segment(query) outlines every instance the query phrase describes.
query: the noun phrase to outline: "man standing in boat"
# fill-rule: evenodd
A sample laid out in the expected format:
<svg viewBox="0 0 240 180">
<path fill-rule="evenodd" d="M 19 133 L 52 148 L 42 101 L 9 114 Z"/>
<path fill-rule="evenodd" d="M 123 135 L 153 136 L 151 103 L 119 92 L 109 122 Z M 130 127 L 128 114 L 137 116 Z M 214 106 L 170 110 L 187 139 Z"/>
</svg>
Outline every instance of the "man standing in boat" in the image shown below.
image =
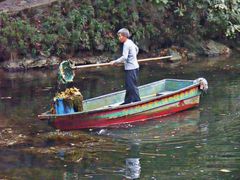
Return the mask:
<svg viewBox="0 0 240 180">
<path fill-rule="evenodd" d="M 132 102 L 136 102 L 141 100 L 139 95 L 139 91 L 137 85 L 138 82 L 139 66 L 137 59 L 137 55 L 139 51 L 139 49 L 135 43 L 131 40 L 129 39 L 130 35 L 129 29 L 123 28 L 118 31 L 117 35 L 120 42 L 123 43 L 123 47 L 122 56 L 116 60 L 109 62 L 113 65 L 120 63 L 124 63 L 125 75 L 125 86 L 126 92 L 124 102 L 123 104 L 127 104 Z"/>
</svg>

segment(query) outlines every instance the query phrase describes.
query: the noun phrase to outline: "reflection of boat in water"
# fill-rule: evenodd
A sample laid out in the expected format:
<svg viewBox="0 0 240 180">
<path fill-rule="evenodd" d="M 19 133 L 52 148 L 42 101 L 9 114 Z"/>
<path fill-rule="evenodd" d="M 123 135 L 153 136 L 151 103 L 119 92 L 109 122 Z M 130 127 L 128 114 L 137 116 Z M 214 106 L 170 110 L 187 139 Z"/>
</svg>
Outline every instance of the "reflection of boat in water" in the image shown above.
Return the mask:
<svg viewBox="0 0 240 180">
<path fill-rule="evenodd" d="M 104 133 L 110 136 L 115 137 L 120 140 L 125 140 L 133 142 L 143 142 L 141 143 L 148 142 L 161 142 L 170 139 L 175 136 L 178 137 L 191 134 L 197 132 L 199 129 L 198 125 L 200 117 L 200 110 L 198 109 L 193 109 L 181 112 L 172 115 L 159 118 L 150 121 L 135 123 L 134 125 L 123 125 L 117 131 L 113 129 L 109 129 Z M 130 129 L 129 130 L 129 126 L 132 128 Z"/>
<path fill-rule="evenodd" d="M 125 95 L 125 91 L 121 91 L 86 100 L 83 103 L 84 112 L 75 112 L 67 114 L 50 114 L 49 111 L 38 116 L 40 120 L 49 120 L 52 125 L 57 128 L 63 130 L 68 130 L 90 128 L 99 128 L 124 124 L 154 119 L 188 109 L 199 105 L 202 85 L 200 81 L 192 80 L 166 79 L 163 80 L 144 85 L 139 87 L 140 96 L 142 101 L 124 105 L 120 105 Z"/>
</svg>

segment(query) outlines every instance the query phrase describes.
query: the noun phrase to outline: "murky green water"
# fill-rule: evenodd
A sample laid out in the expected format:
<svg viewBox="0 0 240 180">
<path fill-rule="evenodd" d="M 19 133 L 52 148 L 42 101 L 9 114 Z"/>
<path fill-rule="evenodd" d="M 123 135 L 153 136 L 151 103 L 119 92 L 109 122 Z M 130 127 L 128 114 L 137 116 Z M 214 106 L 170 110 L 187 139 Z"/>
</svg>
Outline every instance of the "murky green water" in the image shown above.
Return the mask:
<svg viewBox="0 0 240 180">
<path fill-rule="evenodd" d="M 56 91 L 56 71 L 34 71 L 22 73 L 12 73 L 0 72 L 0 158 L 0 179 L 128 179 L 132 178 L 149 179 L 240 179 L 240 136 L 239 132 L 240 126 L 240 56 L 229 58 L 202 59 L 192 63 L 179 64 L 165 63 L 154 63 L 142 64 L 140 72 L 140 85 L 166 78 L 172 78 L 195 79 L 199 77 L 205 77 L 209 83 L 209 91 L 201 100 L 200 107 L 155 120 L 126 126 L 120 128 L 83 131 L 61 132 L 55 130 L 43 122 L 37 120 L 37 115 L 49 108 L 49 104 Z M 106 67 L 95 69 L 78 71 L 75 80 L 75 84 L 81 91 L 85 98 L 92 97 L 123 89 L 124 83 L 122 69 L 118 67 Z"/>
</svg>

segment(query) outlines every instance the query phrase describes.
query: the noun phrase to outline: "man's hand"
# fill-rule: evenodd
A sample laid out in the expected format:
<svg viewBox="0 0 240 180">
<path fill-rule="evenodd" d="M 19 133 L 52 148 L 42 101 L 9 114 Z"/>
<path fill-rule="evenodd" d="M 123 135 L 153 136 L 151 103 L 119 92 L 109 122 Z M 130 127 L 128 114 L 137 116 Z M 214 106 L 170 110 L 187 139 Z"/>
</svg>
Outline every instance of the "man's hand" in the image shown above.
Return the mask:
<svg viewBox="0 0 240 180">
<path fill-rule="evenodd" d="M 118 64 L 114 61 L 110 61 L 110 62 L 111 65 L 115 65 Z"/>
</svg>

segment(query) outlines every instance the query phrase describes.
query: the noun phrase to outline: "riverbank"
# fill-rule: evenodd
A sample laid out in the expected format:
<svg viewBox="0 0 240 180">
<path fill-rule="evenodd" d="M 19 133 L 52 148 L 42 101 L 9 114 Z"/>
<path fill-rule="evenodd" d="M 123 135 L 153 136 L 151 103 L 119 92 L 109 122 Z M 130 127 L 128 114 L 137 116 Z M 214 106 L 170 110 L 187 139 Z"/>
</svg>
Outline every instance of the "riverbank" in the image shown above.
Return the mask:
<svg viewBox="0 0 240 180">
<path fill-rule="evenodd" d="M 15 14 L 21 11 L 33 8 L 39 8 L 39 7 L 48 5 L 54 2 L 59 1 L 57 0 L 16 0 L 2 0 L 0 3 L 0 12 L 4 12 L 12 14 Z"/>
<path fill-rule="evenodd" d="M 90 64 L 107 62 L 121 55 L 121 48 L 115 34 L 120 27 L 126 27 L 130 29 L 133 41 L 139 46 L 140 50 L 139 58 L 146 57 L 153 57 L 167 55 L 175 56 L 171 60 L 191 60 L 200 56 L 209 56 L 230 55 L 232 49 L 239 51 L 240 47 L 239 36 L 235 27 L 221 26 L 223 24 L 231 24 L 231 19 L 221 22 L 214 22 L 210 21 L 210 17 L 219 18 L 218 15 L 224 12 L 212 5 L 199 3 L 194 1 L 176 3 L 170 0 L 168 2 L 157 4 L 155 1 L 151 2 L 143 1 L 139 3 L 135 1 L 118 2 L 113 0 L 108 3 L 97 1 L 83 1 L 71 0 L 66 2 L 59 0 L 44 1 L 26 0 L 18 1 L 6 0 L 0 3 L 0 57 L 1 67 L 6 70 L 11 71 L 25 70 L 39 68 L 51 68 L 57 66 L 62 60 L 73 59 L 78 64 Z M 181 14 L 178 13 L 179 8 L 184 4 L 185 12 Z M 235 8 L 235 4 L 231 4 L 231 8 Z M 217 10 L 218 14 L 212 13 Z M 198 16 L 194 16 L 197 11 Z"/>
<path fill-rule="evenodd" d="M 82 57 L 74 57 L 62 58 L 54 56 L 51 57 L 39 56 L 35 58 L 25 58 L 17 60 L 11 60 L 0 63 L 0 68 L 1 68 L 7 71 L 23 71 L 33 69 L 43 69 L 56 68 L 64 60 L 70 60 L 76 65 L 81 65 L 94 64 L 105 63 L 109 62 L 115 59 L 118 55 L 120 58 L 120 53 L 114 55 L 107 53 L 99 55 L 94 55 L 87 53 Z M 201 48 L 202 54 L 200 55 L 196 52 L 192 52 L 185 48 L 181 48 L 176 46 L 153 52 L 145 53 L 140 53 L 137 59 L 150 58 L 168 56 L 173 56 L 165 60 L 165 62 L 174 62 L 183 61 L 187 62 L 188 61 L 192 61 L 201 57 L 214 57 L 223 56 L 227 57 L 232 54 L 232 50 L 228 47 L 222 44 L 212 41 L 207 41 Z M 240 52 L 234 50 L 235 55 Z"/>
</svg>

